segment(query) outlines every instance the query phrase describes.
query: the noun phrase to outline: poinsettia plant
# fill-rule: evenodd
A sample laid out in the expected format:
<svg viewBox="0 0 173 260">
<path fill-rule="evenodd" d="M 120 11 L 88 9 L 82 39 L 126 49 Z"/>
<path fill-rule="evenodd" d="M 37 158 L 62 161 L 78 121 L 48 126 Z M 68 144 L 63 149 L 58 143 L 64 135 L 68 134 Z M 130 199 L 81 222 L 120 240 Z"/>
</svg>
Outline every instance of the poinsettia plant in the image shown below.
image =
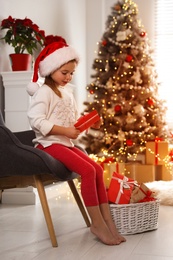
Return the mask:
<svg viewBox="0 0 173 260">
<path fill-rule="evenodd" d="M 2 20 L 1 25 L 1 30 L 7 30 L 5 36 L 1 39 L 5 40 L 5 42 L 13 47 L 15 53 L 27 53 L 33 55 L 33 51 L 38 49 L 39 46 L 43 47 L 44 45 L 45 33 L 44 31 L 39 29 L 38 25 L 37 25 L 27 18 L 23 19 L 19 19 L 13 18 L 10 16 L 6 19 Z"/>
</svg>

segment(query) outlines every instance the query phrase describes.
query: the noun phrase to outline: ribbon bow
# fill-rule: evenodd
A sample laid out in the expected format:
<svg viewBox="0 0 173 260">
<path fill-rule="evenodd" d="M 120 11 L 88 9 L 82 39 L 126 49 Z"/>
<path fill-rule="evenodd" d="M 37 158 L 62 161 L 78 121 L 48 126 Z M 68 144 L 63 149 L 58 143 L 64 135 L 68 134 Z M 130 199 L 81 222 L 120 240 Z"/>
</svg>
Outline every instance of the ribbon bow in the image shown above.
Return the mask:
<svg viewBox="0 0 173 260">
<path fill-rule="evenodd" d="M 112 180 L 113 179 L 117 180 L 120 185 L 120 189 L 115 202 L 117 205 L 120 199 L 121 195 L 122 194 L 124 193 L 123 189 L 130 189 L 130 186 L 133 185 L 138 185 L 137 181 L 129 181 L 129 178 L 125 176 L 124 175 L 123 179 L 120 179 L 114 176 L 112 176 Z"/>
</svg>

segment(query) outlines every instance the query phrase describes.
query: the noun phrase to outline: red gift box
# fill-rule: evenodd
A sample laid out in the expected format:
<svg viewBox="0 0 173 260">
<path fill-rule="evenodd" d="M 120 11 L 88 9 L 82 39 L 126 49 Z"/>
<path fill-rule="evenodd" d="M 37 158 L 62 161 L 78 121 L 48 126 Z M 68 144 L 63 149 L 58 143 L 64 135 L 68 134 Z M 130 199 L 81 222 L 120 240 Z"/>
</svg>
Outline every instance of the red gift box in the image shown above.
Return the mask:
<svg viewBox="0 0 173 260">
<path fill-rule="evenodd" d="M 135 183 L 138 184 L 133 179 L 129 179 L 129 178 L 123 175 L 114 172 L 112 176 L 112 177 L 108 191 L 108 200 L 116 204 L 129 204 L 131 196 L 132 191 L 135 184 Z"/>
<path fill-rule="evenodd" d="M 79 118 L 75 124 L 74 125 L 79 131 L 80 129 L 80 133 L 81 132 L 88 129 L 90 127 L 95 123 L 100 120 L 100 117 L 97 111 L 95 110 L 93 110 L 93 111 Z"/>
</svg>

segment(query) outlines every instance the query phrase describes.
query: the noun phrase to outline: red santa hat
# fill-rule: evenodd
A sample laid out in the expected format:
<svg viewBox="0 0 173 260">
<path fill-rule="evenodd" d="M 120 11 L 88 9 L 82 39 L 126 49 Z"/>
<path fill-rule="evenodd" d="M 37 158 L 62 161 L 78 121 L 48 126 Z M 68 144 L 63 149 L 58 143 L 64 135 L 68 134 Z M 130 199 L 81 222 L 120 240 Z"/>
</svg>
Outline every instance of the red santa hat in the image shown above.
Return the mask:
<svg viewBox="0 0 173 260">
<path fill-rule="evenodd" d="M 34 66 L 34 70 L 32 82 L 28 83 L 27 90 L 28 94 L 32 96 L 37 90 L 38 90 L 39 86 L 37 83 L 40 74 L 41 77 L 46 77 L 66 63 L 74 59 L 78 62 L 79 61 L 79 57 L 77 53 L 74 49 L 73 47 L 69 46 L 63 38 L 61 38 L 59 42 L 54 42 L 46 46 L 40 53 L 35 62 Z"/>
</svg>

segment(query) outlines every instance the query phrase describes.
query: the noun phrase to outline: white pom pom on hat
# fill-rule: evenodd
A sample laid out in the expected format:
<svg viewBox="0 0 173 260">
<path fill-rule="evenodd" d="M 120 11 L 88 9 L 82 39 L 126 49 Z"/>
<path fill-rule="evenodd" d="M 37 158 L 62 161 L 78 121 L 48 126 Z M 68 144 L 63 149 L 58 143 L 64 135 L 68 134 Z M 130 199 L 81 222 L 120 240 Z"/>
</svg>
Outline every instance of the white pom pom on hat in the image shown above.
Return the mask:
<svg viewBox="0 0 173 260">
<path fill-rule="evenodd" d="M 27 93 L 31 96 L 33 96 L 35 92 L 39 89 L 39 85 L 35 82 L 31 82 L 27 85 L 26 89 Z"/>
<path fill-rule="evenodd" d="M 34 66 L 34 70 L 32 82 L 29 83 L 26 89 L 29 95 L 31 96 L 39 89 L 39 85 L 37 83 L 39 77 L 38 74 L 39 73 L 41 77 L 44 77 L 49 75 L 57 69 L 61 67 L 63 65 L 71 60 L 75 59 L 78 64 L 79 60 L 79 57 L 77 53 L 74 48 L 68 45 L 64 39 L 60 37 L 60 41 L 56 42 L 54 42 L 46 46 L 40 53 L 35 62 Z"/>
</svg>

